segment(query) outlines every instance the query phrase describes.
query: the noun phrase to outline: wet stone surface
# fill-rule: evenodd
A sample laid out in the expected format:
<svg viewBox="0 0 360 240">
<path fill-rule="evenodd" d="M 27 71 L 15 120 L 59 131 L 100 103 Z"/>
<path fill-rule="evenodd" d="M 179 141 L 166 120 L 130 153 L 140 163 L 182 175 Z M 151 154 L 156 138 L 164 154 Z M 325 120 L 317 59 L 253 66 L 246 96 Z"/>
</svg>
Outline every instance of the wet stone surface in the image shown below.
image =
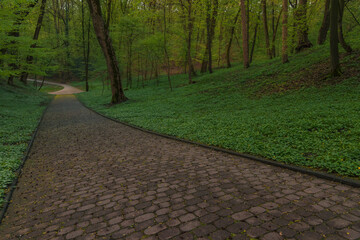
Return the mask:
<svg viewBox="0 0 360 240">
<path fill-rule="evenodd" d="M 355 188 L 267 165 L 227 154 L 141 132 L 103 118 L 86 109 L 72 96 L 56 96 L 45 115 L 29 157 L 5 218 L 0 228 L 0 239 L 252 239 L 360 239 L 360 189 Z"/>
</svg>

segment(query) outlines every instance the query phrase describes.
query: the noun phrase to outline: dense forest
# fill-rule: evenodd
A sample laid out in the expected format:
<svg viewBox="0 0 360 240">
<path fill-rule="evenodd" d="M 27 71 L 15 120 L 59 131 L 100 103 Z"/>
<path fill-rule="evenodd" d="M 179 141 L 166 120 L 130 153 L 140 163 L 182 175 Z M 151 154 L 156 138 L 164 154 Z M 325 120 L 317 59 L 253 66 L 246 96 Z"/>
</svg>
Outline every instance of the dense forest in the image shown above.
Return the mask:
<svg viewBox="0 0 360 240">
<path fill-rule="evenodd" d="M 167 75 L 169 88 L 172 89 L 171 76 L 178 73 L 188 73 L 188 84 L 194 83 L 194 77 L 205 72 L 213 73 L 218 68 L 230 67 L 241 62 L 244 68 L 249 68 L 254 61 L 277 58 L 285 64 L 289 61 L 289 56 L 303 51 L 316 45 L 324 45 L 330 38 L 329 56 L 331 56 L 331 74 L 335 76 L 341 74 L 339 59 L 339 43 L 349 53 L 353 50 L 346 40 L 346 35 L 359 25 L 359 2 L 352 0 L 263 0 L 259 1 L 247 0 L 149 0 L 145 1 L 131 0 L 10 0 L 3 0 L 0 4 L 0 49 L 0 78 L 11 85 L 16 77 L 25 83 L 28 76 L 40 78 L 49 77 L 67 82 L 74 80 L 85 80 L 88 91 L 88 79 L 102 76 L 104 81 L 110 81 L 113 94 L 111 102 L 116 103 L 127 100 L 122 90 L 142 86 L 149 80 L 156 79 L 161 75 Z"/>
</svg>

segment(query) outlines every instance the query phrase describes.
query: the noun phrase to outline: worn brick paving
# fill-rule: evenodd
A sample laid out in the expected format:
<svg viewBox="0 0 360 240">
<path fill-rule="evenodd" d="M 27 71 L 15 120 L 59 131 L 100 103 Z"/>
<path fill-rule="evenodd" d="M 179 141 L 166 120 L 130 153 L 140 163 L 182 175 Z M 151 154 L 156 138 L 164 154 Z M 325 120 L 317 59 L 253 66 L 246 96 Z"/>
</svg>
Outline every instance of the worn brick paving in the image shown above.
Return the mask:
<svg viewBox="0 0 360 240">
<path fill-rule="evenodd" d="M 101 117 L 84 108 L 73 96 L 57 96 L 48 109 L 13 197 L 13 201 L 0 228 L 0 239 L 214 239 L 264 239 L 268 240 L 287 239 L 360 239 L 360 190 L 347 186 L 223 153 L 145 133 L 116 123 Z"/>
</svg>

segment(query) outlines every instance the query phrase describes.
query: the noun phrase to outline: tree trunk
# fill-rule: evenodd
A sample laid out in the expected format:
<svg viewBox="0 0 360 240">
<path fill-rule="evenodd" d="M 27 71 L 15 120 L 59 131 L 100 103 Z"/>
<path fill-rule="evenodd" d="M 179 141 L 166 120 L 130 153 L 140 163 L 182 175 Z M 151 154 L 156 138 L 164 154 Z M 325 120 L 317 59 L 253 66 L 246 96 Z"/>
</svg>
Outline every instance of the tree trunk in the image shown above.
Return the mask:
<svg viewBox="0 0 360 240">
<path fill-rule="evenodd" d="M 207 37 L 207 42 L 202 65 L 201 72 L 206 72 L 206 68 L 207 68 L 210 73 L 214 72 L 212 70 L 212 51 L 211 53 L 212 47 L 212 43 L 215 31 L 216 21 L 218 10 L 218 0 L 213 0 L 213 4 L 212 5 L 212 0 L 207 0 L 207 12 L 206 17 Z"/>
<path fill-rule="evenodd" d="M 245 0 L 241 0 L 241 20 L 242 29 L 243 55 L 243 62 L 244 68 L 248 68 L 249 66 L 249 52 L 248 35 L 248 31 L 247 26 L 248 28 L 247 19 L 247 9 L 245 4 Z"/>
<path fill-rule="evenodd" d="M 341 73 L 340 65 L 339 61 L 339 57 L 338 40 L 339 42 L 338 35 L 338 26 L 339 6 L 339 0 L 331 0 L 330 19 L 330 48 L 331 68 L 331 74 L 334 76 L 339 76 Z"/>
<path fill-rule="evenodd" d="M 43 19 L 45 12 L 46 0 L 42 0 L 40 11 L 36 26 L 35 31 L 33 38 L 33 40 L 38 40 L 39 35 L 41 28 Z M 23 71 L 21 76 L 20 79 L 22 82 L 26 84 L 28 76 L 28 72 Z M 28 65 L 32 64 L 33 58 L 33 56 L 27 56 L 26 60 Z M 36 43 L 35 43 L 31 45 L 31 48 L 35 48 L 36 47 Z"/>
<path fill-rule="evenodd" d="M 319 33 L 317 42 L 319 45 L 323 45 L 326 40 L 327 33 L 329 29 L 330 21 L 330 10 L 329 8 L 330 4 L 330 0 L 325 0 L 324 13 L 322 24 L 319 30 Z"/>
<path fill-rule="evenodd" d="M 192 15 L 192 0 L 188 0 L 188 4 L 187 8 L 188 12 L 187 17 L 187 25 L 188 23 L 187 29 L 188 33 L 187 42 L 187 54 L 188 72 L 189 84 L 193 84 L 192 75 L 194 71 L 192 60 L 191 51 L 191 46 L 193 27 L 193 19 L 191 13 Z"/>
<path fill-rule="evenodd" d="M 282 63 L 286 63 L 289 62 L 288 57 L 288 51 L 287 53 L 288 45 L 287 41 L 288 33 L 288 25 L 287 27 L 288 21 L 288 0 L 283 0 L 283 4 L 282 8 L 283 10 L 282 29 Z"/>
<path fill-rule="evenodd" d="M 295 15 L 297 23 L 297 27 L 298 41 L 296 49 L 295 47 L 296 52 L 299 52 L 304 49 L 312 47 L 313 45 L 308 38 L 308 28 L 306 16 L 307 16 L 307 0 L 299 0 L 299 5 L 296 10 Z"/>
<path fill-rule="evenodd" d="M 229 68 L 231 67 L 231 63 L 230 56 L 232 43 L 235 30 L 235 28 L 238 18 L 240 14 L 241 9 L 240 6 L 235 17 L 233 21 L 233 26 L 231 26 L 230 35 L 229 43 L 228 43 L 226 51 L 226 55 L 227 67 Z"/>
<path fill-rule="evenodd" d="M 276 19 L 276 24 L 274 24 L 273 28 L 272 43 L 271 42 L 272 48 L 271 46 L 272 56 L 275 57 L 276 57 L 275 40 L 276 42 L 277 32 L 278 28 L 281 15 L 282 15 L 283 9 L 281 9 L 277 18 Z M 275 23 L 275 18 L 274 21 Z"/>
<path fill-rule="evenodd" d="M 85 18 L 83 0 L 82 3 L 81 7 L 82 17 L 82 42 L 84 63 L 85 81 L 86 92 L 90 91 L 89 90 L 88 79 L 88 70 L 89 62 L 90 44 L 89 40 L 90 30 L 90 17 L 89 20 L 87 30 L 87 42 L 86 44 L 85 35 Z"/>
<path fill-rule="evenodd" d="M 115 104 L 123 102 L 127 100 L 123 91 L 121 81 L 121 77 L 115 53 L 112 44 L 108 31 L 106 28 L 104 21 L 102 17 L 101 12 L 100 0 L 87 0 L 92 18 L 94 28 L 97 38 L 102 50 L 107 64 L 107 68 L 108 72 L 111 82 L 111 86 L 112 96 L 111 103 Z"/>
<path fill-rule="evenodd" d="M 351 53 L 352 51 L 352 49 L 345 41 L 343 34 L 342 22 L 344 10 L 345 5 L 344 0 L 339 0 L 339 10 L 338 25 L 338 29 L 339 41 L 344 50 L 348 53 Z"/>
<path fill-rule="evenodd" d="M 254 28 L 254 33 L 253 38 L 252 45 L 250 53 L 250 63 L 252 63 L 254 50 L 256 42 L 257 32 L 259 24 L 260 19 L 258 19 Z M 261 14 L 257 15 L 260 16 L 260 15 Z"/>
<path fill-rule="evenodd" d="M 164 28 L 164 36 L 163 34 L 164 40 L 164 51 L 166 59 L 167 67 L 167 76 L 170 90 L 172 91 L 172 87 L 170 75 L 170 58 L 167 49 L 167 37 L 166 32 L 167 34 L 166 16 L 166 0 L 165 0 L 163 16 Z"/>
<path fill-rule="evenodd" d="M 261 0 L 262 12 L 264 14 L 262 14 L 264 29 L 265 40 L 266 46 L 266 51 L 269 58 L 271 59 L 272 57 L 270 46 L 270 43 L 268 30 L 267 13 L 266 0 Z"/>
</svg>

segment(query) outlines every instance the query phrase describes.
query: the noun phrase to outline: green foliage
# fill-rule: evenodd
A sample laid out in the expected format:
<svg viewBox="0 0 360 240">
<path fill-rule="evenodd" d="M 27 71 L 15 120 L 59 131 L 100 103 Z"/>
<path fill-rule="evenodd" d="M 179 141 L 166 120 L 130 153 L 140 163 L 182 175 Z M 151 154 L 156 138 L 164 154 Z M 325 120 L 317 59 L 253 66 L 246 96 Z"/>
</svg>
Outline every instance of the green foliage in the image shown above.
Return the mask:
<svg viewBox="0 0 360 240">
<path fill-rule="evenodd" d="M 43 94 L 36 92 L 31 86 L 13 88 L 0 83 L 0 164 L 0 207 L 2 204 L 4 195 L 6 194 L 8 185 L 16 177 L 15 172 L 18 168 L 20 166 L 24 151 L 25 151 L 34 130 L 49 98 Z"/>
<path fill-rule="evenodd" d="M 253 154 L 286 163 L 320 169 L 343 175 L 356 177 L 360 177 L 360 125 L 359 121 L 360 117 L 360 75 L 356 75 L 336 85 L 327 85 L 320 88 L 311 87 L 274 94 L 268 93 L 259 97 L 258 91 L 269 86 L 276 86 L 290 81 L 289 77 L 300 77 L 296 72 L 311 68 L 320 62 L 328 61 L 327 46 L 315 48 L 292 57 L 289 64 L 281 64 L 278 59 L 255 64 L 246 71 L 240 67 L 218 70 L 210 75 L 206 74 L 195 78 L 196 84 L 187 85 L 187 75 L 173 75 L 174 92 L 167 89 L 166 77 L 162 77 L 160 86 L 148 81 L 145 88 L 128 90 L 126 94 L 130 100 L 122 104 L 110 107 L 107 104 L 110 97 L 110 92 L 101 93 L 102 85 L 97 81 L 91 82 L 91 92 L 79 95 L 79 99 L 95 110 L 120 120 L 159 132 L 240 152 Z"/>
</svg>

